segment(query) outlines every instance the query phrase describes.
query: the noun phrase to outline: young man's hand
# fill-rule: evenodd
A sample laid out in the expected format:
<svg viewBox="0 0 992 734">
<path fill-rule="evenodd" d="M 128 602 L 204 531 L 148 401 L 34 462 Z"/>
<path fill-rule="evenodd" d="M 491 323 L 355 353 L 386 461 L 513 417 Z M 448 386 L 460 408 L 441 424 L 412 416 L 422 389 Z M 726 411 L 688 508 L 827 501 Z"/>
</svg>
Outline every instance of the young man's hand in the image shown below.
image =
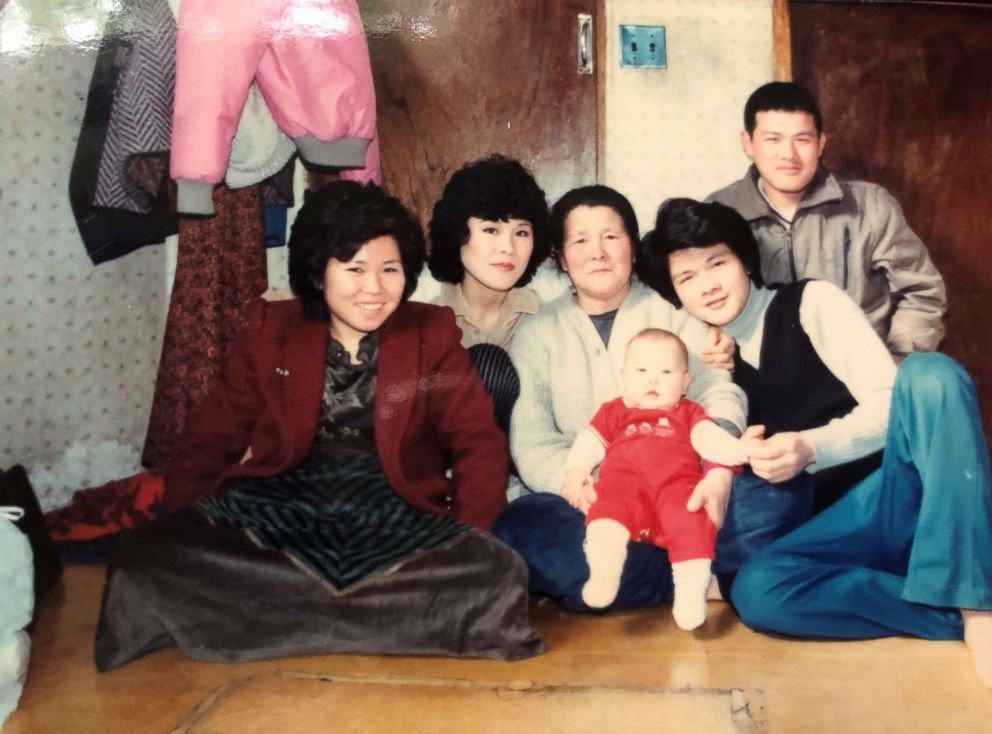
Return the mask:
<svg viewBox="0 0 992 734">
<path fill-rule="evenodd" d="M 711 520 L 718 530 L 722 527 L 727 513 L 732 485 L 733 473 L 728 469 L 718 467 L 709 470 L 697 484 L 687 503 L 687 511 L 694 512 L 704 509 Z"/>
<path fill-rule="evenodd" d="M 763 440 L 756 446 L 749 450 L 751 467 L 754 474 L 772 483 L 778 483 L 791 479 L 799 474 L 807 466 L 816 460 L 815 447 L 799 432 L 782 432 Z"/>
<path fill-rule="evenodd" d="M 718 327 L 709 326 L 706 342 L 701 354 L 702 361 L 710 367 L 732 371 L 734 367 L 734 356 L 736 345 L 735 341 Z"/>
<path fill-rule="evenodd" d="M 593 477 L 587 472 L 572 469 L 567 471 L 561 492 L 562 497 L 572 506 L 586 514 L 591 506 L 595 501 L 597 497 L 594 487 Z"/>
</svg>

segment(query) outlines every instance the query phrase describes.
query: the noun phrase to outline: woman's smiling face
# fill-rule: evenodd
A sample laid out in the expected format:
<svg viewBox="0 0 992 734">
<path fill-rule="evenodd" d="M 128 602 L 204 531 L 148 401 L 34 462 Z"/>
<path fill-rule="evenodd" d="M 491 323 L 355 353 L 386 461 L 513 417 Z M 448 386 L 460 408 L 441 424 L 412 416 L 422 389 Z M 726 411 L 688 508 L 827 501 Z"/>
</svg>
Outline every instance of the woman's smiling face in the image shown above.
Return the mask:
<svg viewBox="0 0 992 734">
<path fill-rule="evenodd" d="M 721 243 L 706 247 L 693 247 L 675 251 L 669 255 L 669 269 L 675 290 L 686 311 L 700 320 L 716 326 L 723 326 L 731 322 L 741 314 L 750 295 L 751 280 L 741 261 L 726 244 Z"/>
<path fill-rule="evenodd" d="M 357 346 L 361 337 L 378 329 L 396 309 L 402 300 L 405 283 L 405 276 L 397 243 L 393 237 L 387 235 L 365 242 L 350 261 L 329 260 L 322 285 L 330 316 L 330 329 L 332 336 L 342 343 L 353 357 L 357 353 Z"/>
</svg>

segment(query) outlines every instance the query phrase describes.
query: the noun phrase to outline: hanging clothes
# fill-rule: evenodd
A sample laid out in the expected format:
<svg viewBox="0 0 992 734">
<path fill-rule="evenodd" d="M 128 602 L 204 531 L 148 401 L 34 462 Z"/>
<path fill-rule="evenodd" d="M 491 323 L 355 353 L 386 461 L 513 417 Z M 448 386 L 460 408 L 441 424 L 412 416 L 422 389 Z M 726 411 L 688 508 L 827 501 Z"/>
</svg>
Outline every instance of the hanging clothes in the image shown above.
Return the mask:
<svg viewBox="0 0 992 734">
<path fill-rule="evenodd" d="M 171 172 L 178 184 L 180 212 L 212 214 L 210 189 L 224 177 L 231 152 L 231 140 L 254 78 L 279 128 L 293 139 L 303 158 L 316 165 L 354 169 L 342 172 L 342 178 L 380 182 L 374 90 L 366 40 L 356 0 L 276 0 L 266 3 L 245 3 L 240 0 L 183 0 L 180 7 L 177 49 L 177 70 Z"/>
<path fill-rule="evenodd" d="M 234 139 L 224 181 L 230 188 L 238 188 L 258 183 L 278 173 L 296 152 L 296 147 L 292 140 L 279 129 L 254 81 L 250 86 Z M 179 17 L 181 0 L 168 0 L 168 4 L 175 18 Z M 175 55 L 175 44 L 171 50 Z"/>
<path fill-rule="evenodd" d="M 187 415 L 210 390 L 230 340 L 245 325 L 244 310 L 247 303 L 264 292 L 267 286 L 261 192 L 258 186 L 235 189 L 219 186 L 212 193 L 217 215 L 211 218 L 180 218 L 177 267 L 147 434 L 143 454 L 143 464 L 155 473 L 161 471 L 184 424 Z"/>
<path fill-rule="evenodd" d="M 84 117 L 71 170 L 69 186 L 70 201 L 80 234 L 92 262 L 98 264 L 119 258 L 143 246 L 161 243 L 179 230 L 168 173 L 176 68 L 176 43 L 179 0 L 127 0 L 107 19 L 87 97 Z M 293 206 L 292 192 L 281 181 L 269 182 L 270 177 L 292 175 L 291 157 L 296 153 L 296 145 L 279 128 L 254 84 L 241 114 L 225 179 L 231 187 L 241 187 L 263 182 L 269 206 Z"/>
<path fill-rule="evenodd" d="M 149 212 L 152 196 L 161 188 L 161 168 L 156 182 L 153 176 L 132 176 L 134 169 L 128 165 L 134 155 L 157 154 L 160 161 L 169 151 L 171 139 L 171 118 L 175 80 L 176 23 L 165 0 L 134 0 L 121 17 L 121 35 L 126 45 L 121 51 L 125 55 L 113 97 L 105 144 L 100 163 L 93 205 L 100 207 L 115 208 L 143 214 Z"/>
<path fill-rule="evenodd" d="M 108 19 L 89 88 L 82 126 L 70 172 L 69 189 L 70 201 L 80 234 L 91 260 L 96 265 L 125 255 L 145 245 L 160 243 L 177 231 L 177 218 L 170 206 L 169 192 L 170 182 L 166 176 L 174 79 L 175 24 L 163 0 L 134 0 Z M 172 49 L 169 53 L 160 53 L 161 48 Z"/>
</svg>

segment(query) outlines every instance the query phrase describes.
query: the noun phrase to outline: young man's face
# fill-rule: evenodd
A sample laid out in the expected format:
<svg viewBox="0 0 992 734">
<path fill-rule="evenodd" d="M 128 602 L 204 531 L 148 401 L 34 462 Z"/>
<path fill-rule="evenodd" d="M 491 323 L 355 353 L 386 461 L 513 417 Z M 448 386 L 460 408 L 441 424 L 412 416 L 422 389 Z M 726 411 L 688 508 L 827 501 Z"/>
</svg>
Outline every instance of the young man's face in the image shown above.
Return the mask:
<svg viewBox="0 0 992 734">
<path fill-rule="evenodd" d="M 751 136 L 742 130 L 741 141 L 745 153 L 755 164 L 771 198 L 778 194 L 797 200 L 802 197 L 816 172 L 826 141 L 825 134 L 817 132 L 813 116 L 805 112 L 791 112 L 779 110 L 769 110 L 756 113 L 756 128 Z"/>
<path fill-rule="evenodd" d="M 723 326 L 733 321 L 744 309 L 750 294 L 751 282 L 749 275 L 742 262 L 726 244 L 721 243 L 707 247 L 677 250 L 669 255 L 669 268 L 675 290 L 685 309 L 689 314 L 706 323 L 717 326 Z"/>
</svg>

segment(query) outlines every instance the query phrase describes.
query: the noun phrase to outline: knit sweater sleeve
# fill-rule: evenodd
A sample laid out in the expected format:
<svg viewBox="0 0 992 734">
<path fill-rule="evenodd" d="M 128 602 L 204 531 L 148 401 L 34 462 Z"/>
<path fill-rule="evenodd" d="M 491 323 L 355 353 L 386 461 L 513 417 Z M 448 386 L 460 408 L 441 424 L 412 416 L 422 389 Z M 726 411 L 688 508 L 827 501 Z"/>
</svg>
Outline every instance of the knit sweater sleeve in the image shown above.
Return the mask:
<svg viewBox="0 0 992 734">
<path fill-rule="evenodd" d="M 575 435 L 563 431 L 555 420 L 552 401 L 553 395 L 551 350 L 555 346 L 546 333 L 549 327 L 543 319 L 529 319 L 518 328 L 510 347 L 510 355 L 518 373 L 520 384 L 520 392 L 513 411 L 510 428 L 510 444 L 511 454 L 522 479 L 529 489 L 540 492 L 560 493 L 566 460 Z"/>
<path fill-rule="evenodd" d="M 698 357 L 705 343 L 706 326 L 680 309 L 675 315 L 672 324 L 672 330 L 685 342 L 689 352 L 689 369 L 692 377 L 686 397 L 702 406 L 708 415 L 726 429 L 736 428 L 738 436 L 746 425 L 747 411 L 747 399 L 742 389 L 734 383 L 729 371 L 710 367 Z"/>
<path fill-rule="evenodd" d="M 896 367 L 886 347 L 866 319 L 857 304 L 835 285 L 825 281 L 813 281 L 806 285 L 800 307 L 800 322 L 821 360 L 845 385 L 859 405 L 846 414 L 821 426 L 801 432 L 815 447 L 817 459 L 807 470 L 814 471 L 846 463 L 870 454 L 884 446 L 888 424 L 891 395 L 896 373 Z"/>
</svg>

